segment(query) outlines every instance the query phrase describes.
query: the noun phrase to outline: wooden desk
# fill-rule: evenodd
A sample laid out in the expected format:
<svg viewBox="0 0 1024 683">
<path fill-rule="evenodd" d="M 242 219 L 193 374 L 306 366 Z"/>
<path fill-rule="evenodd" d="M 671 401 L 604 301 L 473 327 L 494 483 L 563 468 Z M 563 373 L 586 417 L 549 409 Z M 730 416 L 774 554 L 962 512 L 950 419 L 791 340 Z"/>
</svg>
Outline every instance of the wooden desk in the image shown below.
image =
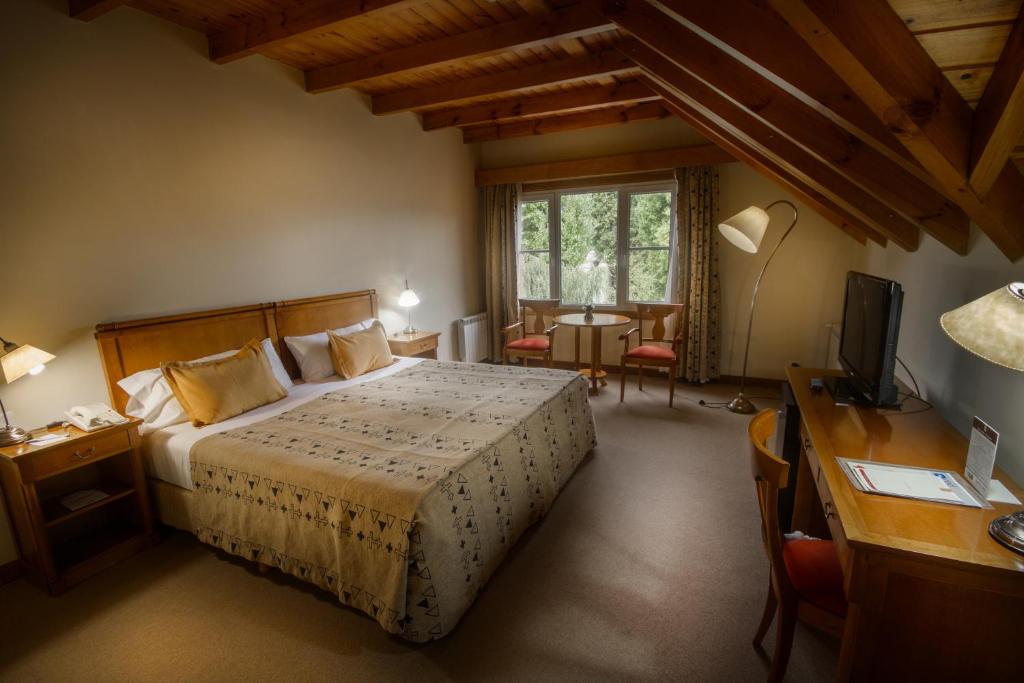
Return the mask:
<svg viewBox="0 0 1024 683">
<path fill-rule="evenodd" d="M 839 680 L 1023 680 L 1024 676 L 1017 653 L 1019 630 L 1024 623 L 1024 558 L 1003 547 L 988 535 L 989 521 L 1021 507 L 994 503 L 992 509 L 979 509 L 868 494 L 853 489 L 835 458 L 841 457 L 963 471 L 968 441 L 934 410 L 919 411 L 923 404 L 909 399 L 905 412 L 835 405 L 828 392 L 811 393 L 810 378 L 840 374 L 835 371 L 787 367 L 787 375 L 801 413 L 801 434 L 804 450 L 797 481 L 794 528 L 815 529 L 811 510 L 822 510 L 843 565 L 846 593 L 850 604 L 839 663 Z M 993 477 L 1002 481 L 1023 502 L 1024 491 L 997 467 Z"/>
</svg>

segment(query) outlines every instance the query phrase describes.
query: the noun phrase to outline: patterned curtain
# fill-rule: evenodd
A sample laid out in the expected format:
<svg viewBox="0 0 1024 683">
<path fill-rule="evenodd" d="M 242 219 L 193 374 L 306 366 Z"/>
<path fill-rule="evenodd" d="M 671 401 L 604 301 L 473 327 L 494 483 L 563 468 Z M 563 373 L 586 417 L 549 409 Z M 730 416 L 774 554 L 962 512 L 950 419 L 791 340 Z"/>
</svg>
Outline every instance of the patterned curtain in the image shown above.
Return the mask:
<svg viewBox="0 0 1024 683">
<path fill-rule="evenodd" d="M 678 187 L 676 250 L 677 264 L 675 301 L 685 302 L 688 319 L 685 352 L 680 360 L 680 375 L 688 381 L 704 383 L 719 378 L 720 336 L 720 293 L 718 263 L 718 241 L 715 234 L 718 209 L 719 179 L 717 167 L 703 166 L 677 169 L 675 175 Z"/>
<path fill-rule="evenodd" d="M 484 208 L 485 294 L 490 329 L 491 359 L 500 359 L 502 350 L 502 328 L 516 321 L 517 315 L 517 260 L 516 237 L 518 218 L 519 187 L 515 185 L 498 185 L 484 187 Z"/>
</svg>

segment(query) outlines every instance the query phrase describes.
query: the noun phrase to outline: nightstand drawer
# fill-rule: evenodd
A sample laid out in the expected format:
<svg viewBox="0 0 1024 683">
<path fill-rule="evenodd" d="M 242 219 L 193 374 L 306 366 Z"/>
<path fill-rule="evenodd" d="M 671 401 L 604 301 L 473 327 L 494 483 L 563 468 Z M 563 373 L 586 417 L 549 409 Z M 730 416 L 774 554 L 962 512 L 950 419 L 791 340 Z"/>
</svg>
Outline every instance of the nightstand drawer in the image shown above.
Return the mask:
<svg viewBox="0 0 1024 683">
<path fill-rule="evenodd" d="M 403 350 L 406 355 L 412 355 L 433 349 L 436 345 L 436 340 L 432 339 L 424 339 L 406 344 L 405 343 Z"/>
<path fill-rule="evenodd" d="M 38 480 L 59 472 L 81 466 L 114 454 L 129 450 L 131 446 L 127 430 L 120 430 L 113 433 L 85 440 L 79 439 L 64 446 L 57 447 L 42 453 L 35 454 L 28 463 L 30 471 L 22 473 L 32 480 Z"/>
</svg>

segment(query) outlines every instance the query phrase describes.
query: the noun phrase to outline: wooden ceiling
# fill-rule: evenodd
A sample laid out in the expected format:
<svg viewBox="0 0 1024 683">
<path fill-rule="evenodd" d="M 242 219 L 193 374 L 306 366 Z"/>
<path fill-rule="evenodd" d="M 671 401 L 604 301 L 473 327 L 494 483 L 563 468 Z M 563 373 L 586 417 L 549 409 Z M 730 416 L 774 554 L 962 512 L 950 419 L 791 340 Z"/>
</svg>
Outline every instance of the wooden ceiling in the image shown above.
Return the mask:
<svg viewBox="0 0 1024 683">
<path fill-rule="evenodd" d="M 350 86 L 370 97 L 375 115 L 416 111 L 425 130 L 459 127 L 466 142 L 480 142 L 677 116 L 727 152 L 784 185 L 854 238 L 916 250 L 922 229 L 958 254 L 966 254 L 971 220 L 1013 261 L 1024 255 L 1024 22 L 1018 0 L 497 0 L 69 0 L 70 15 L 87 21 L 126 5 L 206 33 L 211 60 L 224 64 L 258 53 L 304 71 L 306 89 L 313 94 Z"/>
</svg>

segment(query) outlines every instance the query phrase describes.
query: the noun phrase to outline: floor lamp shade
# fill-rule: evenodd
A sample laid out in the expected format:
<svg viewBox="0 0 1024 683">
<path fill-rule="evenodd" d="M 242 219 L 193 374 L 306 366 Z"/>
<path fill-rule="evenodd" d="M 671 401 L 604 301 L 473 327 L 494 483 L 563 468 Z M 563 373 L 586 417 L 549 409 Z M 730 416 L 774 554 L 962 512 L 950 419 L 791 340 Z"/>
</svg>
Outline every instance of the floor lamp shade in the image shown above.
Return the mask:
<svg viewBox="0 0 1024 683">
<path fill-rule="evenodd" d="M 751 206 L 718 224 L 722 235 L 733 245 L 749 253 L 757 253 L 766 231 L 769 221 L 769 214 L 763 209 L 756 206 Z"/>
<path fill-rule="evenodd" d="M 965 349 L 993 363 L 1013 370 L 1024 371 L 1024 282 L 1016 282 L 1001 288 L 941 316 L 940 323 L 947 335 Z"/>
</svg>

